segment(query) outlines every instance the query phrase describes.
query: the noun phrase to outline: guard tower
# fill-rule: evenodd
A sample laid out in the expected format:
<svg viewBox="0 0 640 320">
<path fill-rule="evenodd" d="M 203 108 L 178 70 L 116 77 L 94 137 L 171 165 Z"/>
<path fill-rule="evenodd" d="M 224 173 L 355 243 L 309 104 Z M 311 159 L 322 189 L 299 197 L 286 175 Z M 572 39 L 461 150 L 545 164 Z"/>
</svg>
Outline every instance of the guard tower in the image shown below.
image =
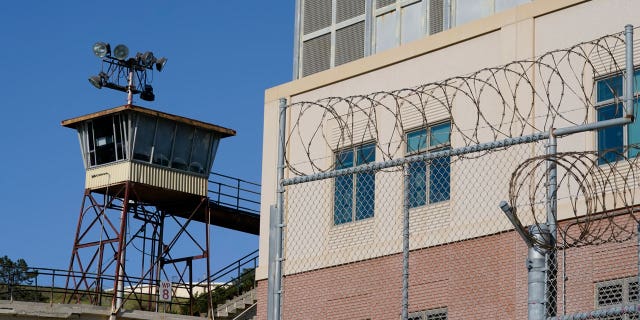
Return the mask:
<svg viewBox="0 0 640 320">
<path fill-rule="evenodd" d="M 206 273 L 205 279 L 209 279 L 209 226 L 214 216 L 222 214 L 211 206 L 207 197 L 208 179 L 219 142 L 223 138 L 235 135 L 234 130 L 187 118 L 128 104 L 63 121 L 63 126 L 77 130 L 86 173 L 85 188 L 67 278 L 67 302 L 87 300 L 94 304 L 111 304 L 115 314 L 126 302 L 137 304 L 136 308 L 151 310 L 157 308 L 157 286 L 160 281 L 173 281 L 174 289 L 189 293 L 191 304 L 195 295 L 210 290 L 206 282 L 196 288 L 193 275 Z"/>
</svg>

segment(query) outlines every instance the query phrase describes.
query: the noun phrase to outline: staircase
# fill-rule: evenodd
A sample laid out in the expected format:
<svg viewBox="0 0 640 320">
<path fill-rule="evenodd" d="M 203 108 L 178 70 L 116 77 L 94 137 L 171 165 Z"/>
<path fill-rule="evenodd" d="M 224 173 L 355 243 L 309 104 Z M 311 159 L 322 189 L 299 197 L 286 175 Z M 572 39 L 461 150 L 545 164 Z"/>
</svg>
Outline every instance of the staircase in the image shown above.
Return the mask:
<svg viewBox="0 0 640 320">
<path fill-rule="evenodd" d="M 215 319 L 224 320 L 250 320 L 256 318 L 257 311 L 257 307 L 256 303 L 257 299 L 256 294 L 256 289 L 254 288 L 246 292 L 227 301 L 223 304 L 218 306 L 215 310 Z"/>
</svg>

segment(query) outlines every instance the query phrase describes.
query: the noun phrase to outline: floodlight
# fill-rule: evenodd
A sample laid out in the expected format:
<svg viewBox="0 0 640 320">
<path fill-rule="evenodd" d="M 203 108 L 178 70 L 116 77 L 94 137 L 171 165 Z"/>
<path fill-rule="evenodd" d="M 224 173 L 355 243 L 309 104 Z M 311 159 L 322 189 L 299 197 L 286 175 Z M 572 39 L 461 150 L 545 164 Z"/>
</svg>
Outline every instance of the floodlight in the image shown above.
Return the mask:
<svg viewBox="0 0 640 320">
<path fill-rule="evenodd" d="M 129 53 L 129 50 L 127 46 L 122 44 L 118 44 L 114 49 L 114 57 L 119 60 L 125 60 L 127 57 Z"/>
<path fill-rule="evenodd" d="M 102 58 L 110 54 L 111 53 L 110 49 L 110 45 L 107 43 L 102 42 L 98 42 L 94 44 L 93 49 L 94 54 L 99 57 Z"/>
<path fill-rule="evenodd" d="M 167 58 L 163 57 L 156 60 L 156 68 L 158 71 L 162 71 L 167 61 Z"/>
<path fill-rule="evenodd" d="M 123 44 L 119 44 L 114 48 L 112 52 L 109 44 L 104 42 L 96 42 L 93 47 L 94 54 L 102 59 L 104 69 L 104 64 L 108 64 L 108 69 L 88 79 L 90 83 L 98 89 L 106 88 L 128 93 L 128 104 L 132 103 L 134 94 L 139 94 L 141 99 L 147 101 L 155 101 L 155 95 L 152 87 L 148 81 L 148 74 L 153 72 L 154 67 L 159 71 L 163 70 L 168 58 L 163 57 L 157 59 L 151 51 L 139 52 L 129 58 L 129 48 Z"/>
<path fill-rule="evenodd" d="M 95 76 L 93 76 L 88 79 L 90 83 L 94 86 L 99 89 L 101 89 L 108 79 L 108 75 L 106 73 L 102 72 Z"/>
<path fill-rule="evenodd" d="M 91 84 L 97 88 L 100 89 L 102 88 L 101 78 L 98 76 L 93 76 L 88 79 Z"/>
<path fill-rule="evenodd" d="M 148 51 L 141 55 L 142 62 L 143 65 L 149 68 L 151 68 L 156 60 L 152 52 Z"/>
<path fill-rule="evenodd" d="M 151 85 L 146 85 L 145 83 L 144 88 L 144 90 L 140 93 L 140 97 L 142 100 L 149 101 L 153 101 L 155 100 L 155 96 L 153 92 L 153 89 Z"/>
</svg>

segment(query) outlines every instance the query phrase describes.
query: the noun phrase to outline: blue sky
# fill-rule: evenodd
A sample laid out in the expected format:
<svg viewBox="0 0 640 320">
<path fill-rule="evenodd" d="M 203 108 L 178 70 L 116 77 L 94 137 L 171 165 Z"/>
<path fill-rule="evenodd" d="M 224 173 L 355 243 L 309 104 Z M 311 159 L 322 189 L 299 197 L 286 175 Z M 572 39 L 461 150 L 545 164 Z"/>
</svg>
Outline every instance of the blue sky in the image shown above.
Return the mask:
<svg viewBox="0 0 640 320">
<path fill-rule="evenodd" d="M 86 79 L 100 71 L 100 60 L 92 54 L 91 47 L 97 41 L 126 44 L 134 55 L 137 51 L 153 51 L 155 55 L 168 57 L 164 72 L 155 72 L 153 84 L 156 100 L 150 103 L 134 97 L 134 104 L 201 120 L 237 130 L 237 136 L 222 140 L 214 166 L 214 171 L 252 181 L 260 181 L 261 163 L 264 89 L 291 80 L 294 7 L 294 1 L 167 1 L 46 1 L 23 0 L 3 2 L 0 8 L 0 90 L 2 117 L 0 140 L 3 150 L 0 154 L 0 256 L 7 255 L 13 259 L 24 258 L 32 266 L 67 269 L 84 188 L 84 172 L 76 132 L 60 126 L 61 120 L 125 104 L 126 94 L 108 89 L 96 90 Z M 257 248 L 257 237 L 213 228 L 213 270 Z"/>
</svg>

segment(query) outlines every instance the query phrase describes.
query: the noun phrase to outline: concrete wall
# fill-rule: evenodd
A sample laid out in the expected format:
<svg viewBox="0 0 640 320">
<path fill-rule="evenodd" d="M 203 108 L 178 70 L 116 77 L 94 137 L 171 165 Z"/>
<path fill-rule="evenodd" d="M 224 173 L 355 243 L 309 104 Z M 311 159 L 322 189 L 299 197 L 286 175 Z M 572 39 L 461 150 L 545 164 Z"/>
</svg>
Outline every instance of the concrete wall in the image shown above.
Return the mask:
<svg viewBox="0 0 640 320">
<path fill-rule="evenodd" d="M 52 304 L 46 303 L 24 302 L 13 302 L 5 300 L 0 300 L 0 319 L 25 320 L 30 320 L 47 319 L 51 320 L 64 319 L 103 320 L 109 319 L 110 315 L 110 307 L 103 307 L 87 305 Z M 141 311 L 125 311 L 117 314 L 117 319 L 128 320 L 150 320 L 154 319 L 161 320 L 177 320 L 202 319 L 197 317 Z"/>
</svg>

